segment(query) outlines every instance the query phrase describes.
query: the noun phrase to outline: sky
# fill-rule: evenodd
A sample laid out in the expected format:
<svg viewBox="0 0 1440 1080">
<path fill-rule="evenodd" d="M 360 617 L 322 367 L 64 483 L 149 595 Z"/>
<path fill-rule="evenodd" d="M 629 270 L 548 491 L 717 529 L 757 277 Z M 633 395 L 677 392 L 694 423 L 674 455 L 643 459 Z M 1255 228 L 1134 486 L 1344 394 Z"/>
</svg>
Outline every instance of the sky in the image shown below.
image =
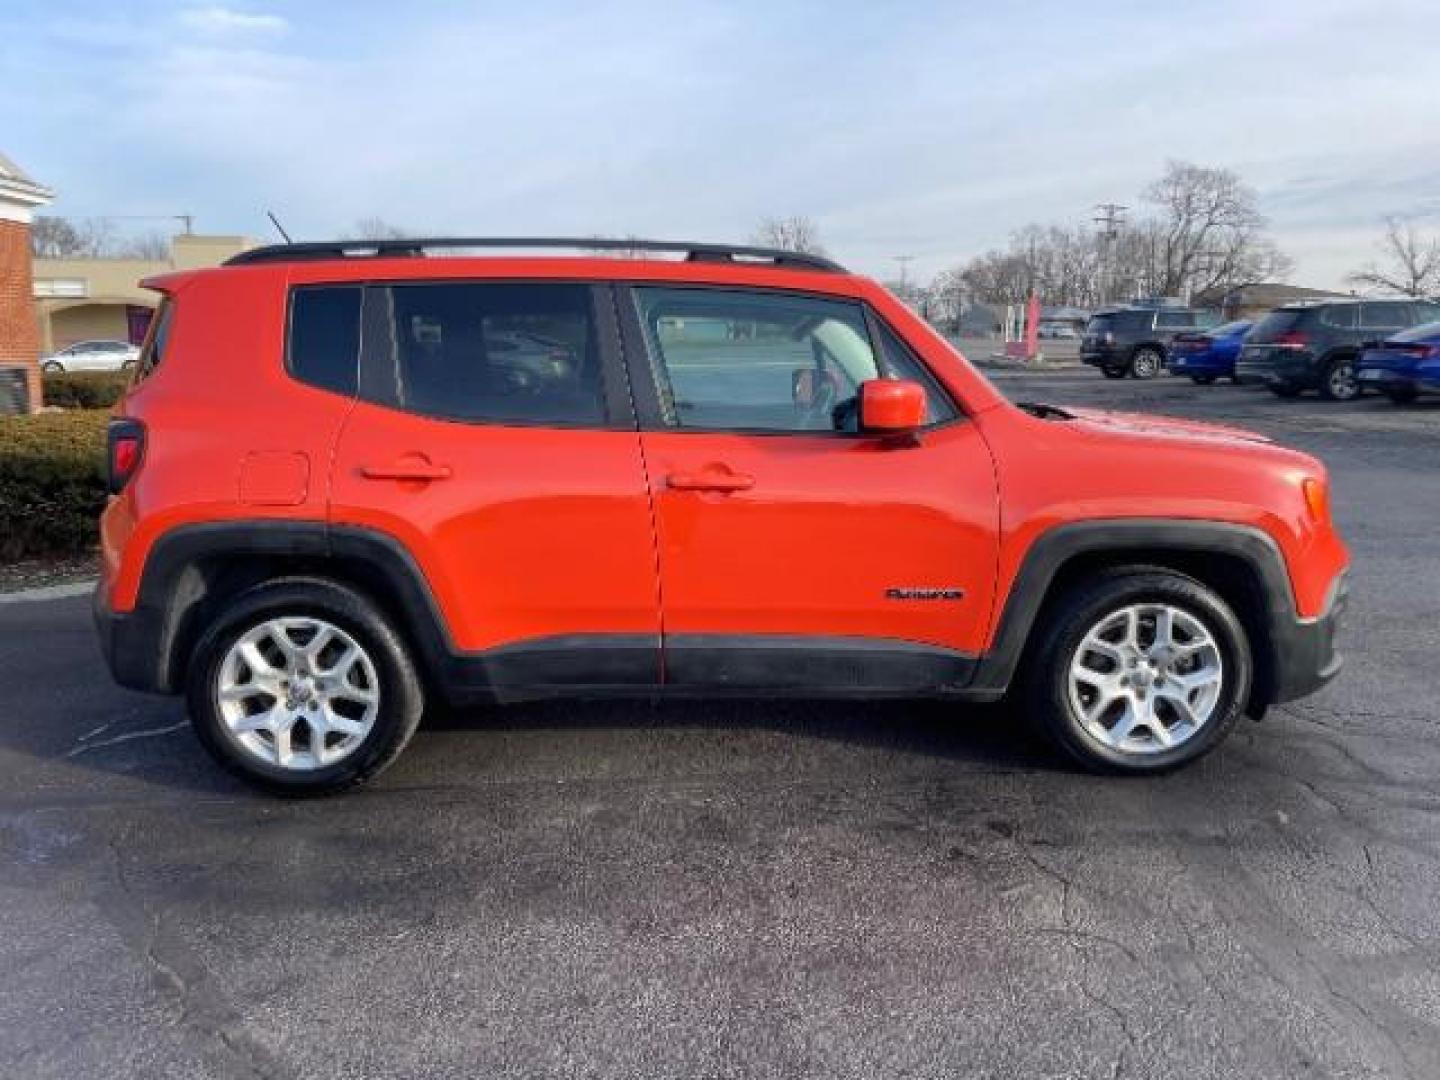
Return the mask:
<svg viewBox="0 0 1440 1080">
<path fill-rule="evenodd" d="M 619 235 L 745 242 L 763 217 L 805 214 L 816 221 L 830 254 L 863 273 L 894 278 L 904 255 L 912 278 L 924 278 L 1006 241 L 1011 231 L 1031 222 L 1089 223 L 1101 201 L 1144 209 L 1141 193 L 1171 158 L 1233 169 L 1257 190 L 1277 243 L 1295 260 L 1294 283 L 1333 288 L 1376 254 L 1384 215 L 1400 214 L 1440 228 L 1440 4 L 1435 0 L 1296 0 L 1089 2 L 648 2 L 248 0 L 225 4 L 0 0 L 0 150 L 58 193 L 51 212 L 78 217 L 193 213 L 197 231 L 275 238 L 263 211 L 273 209 L 297 240 L 352 234 L 359 219 L 381 217 L 413 233 L 483 235 Z"/>
</svg>

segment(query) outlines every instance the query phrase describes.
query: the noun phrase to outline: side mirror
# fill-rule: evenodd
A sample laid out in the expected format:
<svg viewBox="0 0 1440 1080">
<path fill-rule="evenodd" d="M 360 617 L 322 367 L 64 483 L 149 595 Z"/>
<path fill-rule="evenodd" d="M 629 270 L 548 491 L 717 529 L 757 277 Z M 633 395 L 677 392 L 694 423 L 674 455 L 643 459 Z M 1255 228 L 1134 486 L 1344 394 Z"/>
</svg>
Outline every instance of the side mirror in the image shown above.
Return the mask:
<svg viewBox="0 0 1440 1080">
<path fill-rule="evenodd" d="M 920 383 L 908 380 L 876 379 L 863 382 L 859 388 L 859 426 L 862 431 L 881 434 L 906 434 L 923 427 L 926 420 L 927 404 L 925 390 Z"/>
</svg>

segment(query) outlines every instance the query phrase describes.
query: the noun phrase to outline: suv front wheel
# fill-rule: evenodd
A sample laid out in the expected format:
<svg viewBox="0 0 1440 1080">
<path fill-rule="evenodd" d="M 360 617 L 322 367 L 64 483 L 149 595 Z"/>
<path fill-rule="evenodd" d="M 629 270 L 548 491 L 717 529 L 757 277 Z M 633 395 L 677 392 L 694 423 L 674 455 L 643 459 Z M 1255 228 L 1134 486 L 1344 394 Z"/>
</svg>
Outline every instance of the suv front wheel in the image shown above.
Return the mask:
<svg viewBox="0 0 1440 1080">
<path fill-rule="evenodd" d="M 285 578 L 258 586 L 232 599 L 200 639 L 189 666 L 187 692 L 191 720 L 199 740 L 223 767 L 250 783 L 273 792 L 298 795 L 331 793 L 363 782 L 390 764 L 415 732 L 424 703 L 420 682 L 405 646 L 387 620 L 366 597 L 334 581 L 311 578 Z"/>
<path fill-rule="evenodd" d="M 1062 750 L 1089 769 L 1126 773 L 1152 773 L 1171 769 L 1205 754 L 1222 740 L 1242 712 L 1250 691 L 1253 667 L 1248 638 L 1234 613 L 1216 593 L 1194 579 L 1164 569 L 1139 567 L 1108 571 L 1071 591 L 1052 609 L 1027 679 L 1030 715 Z"/>
<path fill-rule="evenodd" d="M 1136 351 L 1131 362 L 1131 371 L 1136 378 L 1143 379 L 1150 379 L 1159 375 L 1163 367 L 1164 359 L 1163 354 L 1155 348 L 1145 347 Z"/>
</svg>

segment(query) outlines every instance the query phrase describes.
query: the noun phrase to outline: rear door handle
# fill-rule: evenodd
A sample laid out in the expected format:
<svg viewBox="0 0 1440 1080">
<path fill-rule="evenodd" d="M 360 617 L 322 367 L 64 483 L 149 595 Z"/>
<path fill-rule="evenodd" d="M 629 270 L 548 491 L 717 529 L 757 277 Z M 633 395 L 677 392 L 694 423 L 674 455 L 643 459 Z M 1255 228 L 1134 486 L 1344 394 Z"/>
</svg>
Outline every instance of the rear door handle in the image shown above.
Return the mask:
<svg viewBox="0 0 1440 1080">
<path fill-rule="evenodd" d="M 361 475 L 367 479 L 407 481 L 432 481 L 448 479 L 453 475 L 450 466 L 433 464 L 427 461 L 411 460 L 402 460 L 384 465 L 365 465 L 360 468 Z"/>
<path fill-rule="evenodd" d="M 667 485 L 674 490 L 692 491 L 736 492 L 751 489 L 756 481 L 751 475 L 725 472 L 704 472 L 702 473 L 672 473 L 667 476 Z"/>
</svg>

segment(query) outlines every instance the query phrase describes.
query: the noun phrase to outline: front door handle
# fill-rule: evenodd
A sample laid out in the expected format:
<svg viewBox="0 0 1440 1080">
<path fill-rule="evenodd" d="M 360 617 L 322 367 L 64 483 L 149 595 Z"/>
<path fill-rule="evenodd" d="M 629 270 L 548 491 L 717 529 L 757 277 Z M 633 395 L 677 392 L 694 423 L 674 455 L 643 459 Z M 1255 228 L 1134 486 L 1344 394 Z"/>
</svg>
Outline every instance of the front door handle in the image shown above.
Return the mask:
<svg viewBox="0 0 1440 1080">
<path fill-rule="evenodd" d="M 706 471 L 701 473 L 672 473 L 667 476 L 667 484 L 672 489 L 686 491 L 736 492 L 751 489 L 754 485 L 755 481 L 753 476 L 735 473 Z"/>
<path fill-rule="evenodd" d="M 410 459 L 403 459 L 384 465 L 365 465 L 360 468 L 361 475 L 368 479 L 406 481 L 434 481 L 448 479 L 453 475 L 450 466 L 433 464 L 426 460 Z"/>
</svg>

